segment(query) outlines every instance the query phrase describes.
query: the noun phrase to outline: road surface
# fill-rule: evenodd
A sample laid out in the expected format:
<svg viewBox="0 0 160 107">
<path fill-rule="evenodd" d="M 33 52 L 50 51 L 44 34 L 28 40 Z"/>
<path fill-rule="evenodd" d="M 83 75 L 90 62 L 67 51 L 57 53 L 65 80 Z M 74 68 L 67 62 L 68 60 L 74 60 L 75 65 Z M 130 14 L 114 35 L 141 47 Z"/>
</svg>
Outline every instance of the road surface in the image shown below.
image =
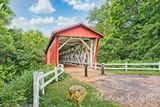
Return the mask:
<svg viewBox="0 0 160 107">
<path fill-rule="evenodd" d="M 81 81 L 92 84 L 102 95 L 101 96 L 101 100 L 111 100 L 120 104 L 125 107 L 160 107 L 160 76 L 148 76 L 130 75 L 120 75 L 109 73 L 104 74 L 106 75 L 101 75 L 99 71 L 91 69 L 88 70 L 88 77 L 84 77 L 84 68 L 82 67 L 80 67 L 65 65 L 65 72 L 69 74 L 74 78 L 80 81 Z"/>
</svg>

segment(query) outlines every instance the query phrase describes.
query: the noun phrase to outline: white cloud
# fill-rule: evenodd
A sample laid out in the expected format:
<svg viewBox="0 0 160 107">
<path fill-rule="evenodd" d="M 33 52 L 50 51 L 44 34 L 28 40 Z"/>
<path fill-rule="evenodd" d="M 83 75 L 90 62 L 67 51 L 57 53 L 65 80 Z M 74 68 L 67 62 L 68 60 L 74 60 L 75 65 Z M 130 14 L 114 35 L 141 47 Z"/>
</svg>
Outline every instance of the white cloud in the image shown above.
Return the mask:
<svg viewBox="0 0 160 107">
<path fill-rule="evenodd" d="M 57 10 L 55 10 L 55 9 L 51 4 L 49 0 L 38 0 L 38 2 L 32 5 L 29 10 L 34 13 L 39 14 L 46 14 L 51 13 Z"/>
<path fill-rule="evenodd" d="M 75 19 L 76 21 L 76 17 L 69 18 L 61 16 L 59 16 L 57 20 L 57 25 L 59 26 L 63 26 L 61 27 L 66 26 L 68 26 L 76 23 Z"/>
<path fill-rule="evenodd" d="M 89 2 L 89 0 L 63 0 L 63 1 L 68 3 L 70 5 L 74 7 L 72 8 L 76 10 L 87 11 L 92 9 L 97 6 L 96 5 L 94 2 Z"/>
<path fill-rule="evenodd" d="M 76 21 L 76 17 L 72 17 L 70 18 L 61 16 L 57 18 L 51 17 L 38 17 L 30 19 L 30 20 L 23 17 L 21 17 L 13 19 L 11 23 L 8 27 L 9 28 L 21 28 L 26 31 L 33 29 L 33 30 L 37 30 L 42 31 L 44 35 L 49 36 L 50 36 L 51 32 L 56 29 L 62 28 L 73 24 L 77 23 Z"/>
<path fill-rule="evenodd" d="M 30 24 L 33 25 L 46 24 L 52 24 L 56 22 L 56 20 L 52 17 L 46 17 L 44 18 L 40 17 L 36 17 L 38 18 L 33 18 L 30 20 Z"/>
</svg>

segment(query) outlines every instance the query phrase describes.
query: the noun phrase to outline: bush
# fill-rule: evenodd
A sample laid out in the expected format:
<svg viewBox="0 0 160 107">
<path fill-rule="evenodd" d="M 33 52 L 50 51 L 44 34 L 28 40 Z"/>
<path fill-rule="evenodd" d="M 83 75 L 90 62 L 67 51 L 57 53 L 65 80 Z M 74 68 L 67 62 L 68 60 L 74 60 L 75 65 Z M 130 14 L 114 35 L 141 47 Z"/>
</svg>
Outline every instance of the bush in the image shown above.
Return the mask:
<svg viewBox="0 0 160 107">
<path fill-rule="evenodd" d="M 18 77 L 14 80 L 12 81 L 8 84 L 4 85 L 4 87 L 0 89 L 1 90 L 0 93 L 0 104 L 1 104 L 0 106 L 7 107 L 17 107 L 22 105 L 23 104 L 32 104 L 33 98 L 33 71 L 25 71 L 22 75 L 23 76 Z M 40 67 L 36 70 L 36 68 L 34 71 L 41 71 L 46 72 L 52 69 L 53 69 L 53 64 L 52 66 L 50 65 L 45 65 Z"/>
</svg>

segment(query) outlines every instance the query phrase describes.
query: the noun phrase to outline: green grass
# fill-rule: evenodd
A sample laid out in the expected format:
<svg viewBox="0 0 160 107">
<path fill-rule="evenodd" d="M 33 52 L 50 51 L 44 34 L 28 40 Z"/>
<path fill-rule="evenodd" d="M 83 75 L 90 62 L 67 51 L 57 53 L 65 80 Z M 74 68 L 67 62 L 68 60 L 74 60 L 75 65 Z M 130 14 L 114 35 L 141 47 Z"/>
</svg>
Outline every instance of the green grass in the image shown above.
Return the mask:
<svg viewBox="0 0 160 107">
<path fill-rule="evenodd" d="M 40 102 L 40 107 L 77 107 L 77 105 L 73 102 L 69 100 L 68 91 L 69 88 L 73 85 L 80 85 L 86 88 L 87 94 L 86 98 L 84 100 L 81 104 L 81 107 L 119 107 L 118 105 L 109 101 L 105 101 L 100 99 L 100 96 L 97 96 L 97 92 L 98 93 L 95 88 L 94 88 L 90 85 L 80 82 L 70 77 L 65 75 L 65 79 L 63 76 L 63 80 L 59 81 L 60 82 L 53 83 L 46 87 L 46 93 L 45 95 L 41 95 Z"/>
<path fill-rule="evenodd" d="M 108 72 L 118 74 L 131 75 L 160 75 L 160 71 L 117 71 L 119 70 L 116 71 L 110 70 L 105 71 Z"/>
</svg>

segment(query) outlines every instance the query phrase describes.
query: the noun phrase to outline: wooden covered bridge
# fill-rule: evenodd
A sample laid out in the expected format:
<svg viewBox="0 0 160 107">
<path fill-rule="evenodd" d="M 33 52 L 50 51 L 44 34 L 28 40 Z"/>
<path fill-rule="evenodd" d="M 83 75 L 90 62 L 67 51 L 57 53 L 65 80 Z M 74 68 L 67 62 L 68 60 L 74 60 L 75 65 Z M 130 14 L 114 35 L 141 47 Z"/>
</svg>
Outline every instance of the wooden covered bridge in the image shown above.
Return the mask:
<svg viewBox="0 0 160 107">
<path fill-rule="evenodd" d="M 74 25 L 52 32 L 49 43 L 46 50 L 46 64 L 54 64 L 56 65 L 60 63 L 67 64 L 65 63 L 76 64 L 84 64 L 86 63 L 92 66 L 96 65 L 96 59 L 98 51 L 99 39 L 103 37 L 103 35 L 97 32 L 91 28 L 82 23 L 81 23 Z"/>
</svg>

